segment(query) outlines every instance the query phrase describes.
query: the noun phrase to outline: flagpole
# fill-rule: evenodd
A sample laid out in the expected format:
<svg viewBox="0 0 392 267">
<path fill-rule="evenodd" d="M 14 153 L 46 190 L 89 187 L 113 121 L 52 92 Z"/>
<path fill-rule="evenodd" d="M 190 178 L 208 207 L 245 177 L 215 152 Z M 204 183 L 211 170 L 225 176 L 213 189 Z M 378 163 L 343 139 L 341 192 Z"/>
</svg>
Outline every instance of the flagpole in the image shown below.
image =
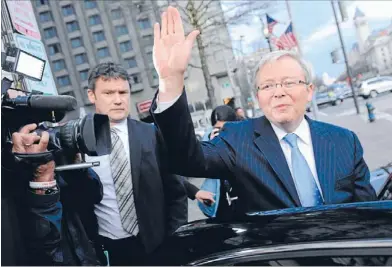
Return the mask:
<svg viewBox="0 0 392 267">
<path fill-rule="evenodd" d="M 293 32 L 296 37 L 297 42 L 298 52 L 301 56 L 302 54 L 302 52 L 300 44 L 299 36 L 297 35 L 296 28 L 294 26 L 293 19 L 292 21 L 291 9 L 289 3 L 289 1 L 288 0 L 284 1 L 286 2 L 286 6 L 288 13 L 290 22 L 292 23 L 292 28 Z"/>
</svg>

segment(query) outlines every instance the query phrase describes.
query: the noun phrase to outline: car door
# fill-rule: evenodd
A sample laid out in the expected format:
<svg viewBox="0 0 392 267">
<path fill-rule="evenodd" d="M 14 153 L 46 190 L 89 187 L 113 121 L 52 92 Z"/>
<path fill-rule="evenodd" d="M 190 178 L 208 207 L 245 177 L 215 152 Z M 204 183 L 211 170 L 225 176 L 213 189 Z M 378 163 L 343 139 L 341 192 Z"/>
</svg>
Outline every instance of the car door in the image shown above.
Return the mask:
<svg viewBox="0 0 392 267">
<path fill-rule="evenodd" d="M 377 239 L 357 240 L 318 242 L 301 243 L 267 247 L 258 247 L 225 252 L 218 255 L 213 255 L 188 264 L 191 265 L 250 266 L 346 266 L 392 266 L 392 239 L 388 239 Z"/>
</svg>

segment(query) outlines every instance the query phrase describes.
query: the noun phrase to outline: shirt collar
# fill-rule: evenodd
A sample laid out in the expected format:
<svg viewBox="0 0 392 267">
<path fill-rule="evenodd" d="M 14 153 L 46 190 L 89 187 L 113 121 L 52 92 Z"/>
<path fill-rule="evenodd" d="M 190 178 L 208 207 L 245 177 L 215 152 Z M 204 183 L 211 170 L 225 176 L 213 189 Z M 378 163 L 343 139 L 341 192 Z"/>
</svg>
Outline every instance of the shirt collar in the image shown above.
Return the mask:
<svg viewBox="0 0 392 267">
<path fill-rule="evenodd" d="M 311 140 L 310 129 L 309 125 L 306 119 L 304 117 L 300 124 L 294 132 L 299 138 L 301 140 L 306 144 L 309 145 L 311 144 Z M 271 122 L 271 125 L 273 129 L 279 140 L 280 141 L 288 134 L 286 131 L 277 126 Z"/>
<path fill-rule="evenodd" d="M 122 121 L 118 123 L 113 126 L 114 127 L 120 132 L 123 133 L 127 133 L 128 129 L 127 128 L 127 119 L 126 119 L 122 120 Z"/>
</svg>

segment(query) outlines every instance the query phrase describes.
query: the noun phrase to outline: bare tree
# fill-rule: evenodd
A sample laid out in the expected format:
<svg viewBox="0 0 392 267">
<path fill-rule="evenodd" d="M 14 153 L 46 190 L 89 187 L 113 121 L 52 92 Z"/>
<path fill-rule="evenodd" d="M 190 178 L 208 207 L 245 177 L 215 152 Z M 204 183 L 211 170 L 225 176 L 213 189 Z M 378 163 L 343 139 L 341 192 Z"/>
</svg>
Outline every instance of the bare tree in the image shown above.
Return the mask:
<svg viewBox="0 0 392 267">
<path fill-rule="evenodd" d="M 200 61 L 200 65 L 192 63 L 188 66 L 195 68 L 200 68 L 202 71 L 208 96 L 214 108 L 217 104 L 215 94 L 215 90 L 212 81 L 207 58 L 214 52 L 209 51 L 208 47 L 214 47 L 220 49 L 226 49 L 232 51 L 231 40 L 223 40 L 217 31 L 228 31 L 229 25 L 237 25 L 243 23 L 256 11 L 265 11 L 270 5 L 268 1 L 255 1 L 245 0 L 230 2 L 225 6 L 225 10 L 223 10 L 220 1 L 212 0 L 174 0 L 170 1 L 180 10 L 185 26 L 184 28 L 189 30 L 198 29 L 201 33 L 197 38 L 197 45 Z"/>
</svg>

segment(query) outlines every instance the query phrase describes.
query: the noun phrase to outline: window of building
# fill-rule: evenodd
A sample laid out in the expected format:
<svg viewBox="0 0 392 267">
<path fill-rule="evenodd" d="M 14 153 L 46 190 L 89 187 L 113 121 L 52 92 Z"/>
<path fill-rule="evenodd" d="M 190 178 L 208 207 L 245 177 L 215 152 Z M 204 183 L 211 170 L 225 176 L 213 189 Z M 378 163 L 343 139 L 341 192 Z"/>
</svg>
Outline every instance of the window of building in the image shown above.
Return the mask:
<svg viewBox="0 0 392 267">
<path fill-rule="evenodd" d="M 86 81 L 88 78 L 88 74 L 89 70 L 83 70 L 79 72 L 80 80 L 82 81 Z"/>
<path fill-rule="evenodd" d="M 146 35 L 148 36 L 143 36 L 143 44 L 146 46 L 150 46 L 154 44 L 154 39 L 152 35 Z"/>
<path fill-rule="evenodd" d="M 141 19 L 137 21 L 139 28 L 143 30 L 144 29 L 148 29 L 152 28 L 151 23 L 149 18 L 145 18 Z"/>
<path fill-rule="evenodd" d="M 127 29 L 126 25 L 118 25 L 120 26 L 115 26 L 115 31 L 117 36 L 121 36 L 127 34 L 128 34 L 128 27 Z"/>
<path fill-rule="evenodd" d="M 124 53 L 125 52 L 131 51 L 133 48 L 132 49 L 132 45 L 131 41 L 124 41 L 126 42 L 122 42 L 118 45 L 120 46 L 120 51 Z"/>
<path fill-rule="evenodd" d="M 124 59 L 125 63 L 127 68 L 132 68 L 137 67 L 137 62 L 135 58 L 136 57 L 130 57 L 132 58 L 128 58 Z"/>
<path fill-rule="evenodd" d="M 59 43 L 56 43 L 48 46 L 49 54 L 50 55 L 54 55 L 61 52 L 61 47 Z"/>
<path fill-rule="evenodd" d="M 63 16 L 67 16 L 75 14 L 75 13 L 74 9 L 72 5 L 67 5 L 62 7 L 62 12 Z"/>
<path fill-rule="evenodd" d="M 84 0 L 84 6 L 86 9 L 90 9 L 98 7 L 97 6 L 97 2 L 94 0 Z"/>
<path fill-rule="evenodd" d="M 94 42 L 98 42 L 103 41 L 105 40 L 105 36 L 103 31 L 96 31 L 98 32 L 94 32 L 93 35 Z"/>
<path fill-rule="evenodd" d="M 77 21 L 74 21 L 66 23 L 66 26 L 69 33 L 72 32 L 79 30 L 79 26 Z"/>
<path fill-rule="evenodd" d="M 82 46 L 83 44 L 81 37 L 75 37 L 77 38 L 72 38 L 71 41 L 71 47 L 73 48 L 77 48 Z"/>
<path fill-rule="evenodd" d="M 95 25 L 97 25 L 102 24 L 100 16 L 96 14 L 97 15 L 93 15 L 88 18 L 88 22 L 90 26 Z"/>
<path fill-rule="evenodd" d="M 52 27 L 44 29 L 44 35 L 45 39 L 49 39 L 57 36 L 57 32 L 55 27 Z"/>
<path fill-rule="evenodd" d="M 75 61 L 76 65 L 79 65 L 87 62 L 87 57 L 85 53 L 83 53 L 75 55 Z"/>
<path fill-rule="evenodd" d="M 37 7 L 44 6 L 42 5 L 47 5 L 48 4 L 48 0 L 36 0 L 35 2 Z"/>
<path fill-rule="evenodd" d="M 97 49 L 97 54 L 99 58 L 103 58 L 111 56 L 110 55 L 109 51 L 107 47 L 105 47 Z"/>
<path fill-rule="evenodd" d="M 154 62 L 153 61 L 152 54 L 152 52 L 148 52 L 146 53 L 147 57 L 147 61 L 150 63 Z"/>
<path fill-rule="evenodd" d="M 67 75 L 63 76 L 57 77 L 58 85 L 59 83 L 60 87 L 68 86 L 71 85 L 70 77 Z"/>
<path fill-rule="evenodd" d="M 141 75 L 139 74 L 134 74 L 130 75 L 130 80 L 131 84 L 137 84 L 142 83 Z"/>
<path fill-rule="evenodd" d="M 122 12 L 120 8 L 115 9 L 111 10 L 111 18 L 114 19 L 118 19 L 122 18 Z"/>
<path fill-rule="evenodd" d="M 40 22 L 46 22 L 51 21 L 53 20 L 52 15 L 50 11 L 44 11 L 46 12 L 42 12 L 39 14 L 39 18 Z"/>
<path fill-rule="evenodd" d="M 62 70 L 66 68 L 65 61 L 62 59 L 58 60 L 53 61 L 53 67 L 54 71 L 58 71 Z"/>
</svg>

